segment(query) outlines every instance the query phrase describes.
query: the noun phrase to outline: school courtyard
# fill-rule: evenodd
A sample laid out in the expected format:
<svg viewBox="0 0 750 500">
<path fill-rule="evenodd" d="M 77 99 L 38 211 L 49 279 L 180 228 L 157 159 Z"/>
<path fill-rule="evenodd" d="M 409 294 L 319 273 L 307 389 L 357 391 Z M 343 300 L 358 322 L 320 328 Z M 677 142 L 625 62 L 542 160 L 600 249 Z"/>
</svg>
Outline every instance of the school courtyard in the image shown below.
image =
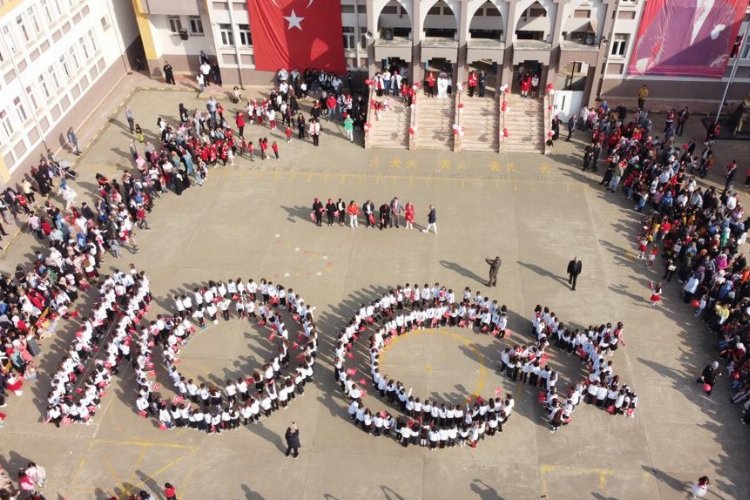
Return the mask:
<svg viewBox="0 0 750 500">
<path fill-rule="evenodd" d="M 321 341 L 314 382 L 286 409 L 250 427 L 214 435 L 186 429 L 164 431 L 136 414 L 133 369 L 124 365 L 90 425 L 50 426 L 42 423 L 50 377 L 74 333 L 75 323 L 60 321 L 52 337 L 43 340 L 39 378 L 26 384 L 23 397 L 9 397 L 0 463 L 13 474 L 31 459 L 48 469 L 47 499 L 121 498 L 145 488 L 158 498 L 164 481 L 173 483 L 181 499 L 461 499 L 683 499 L 698 476 L 709 475 L 712 484 L 708 499 L 749 498 L 747 430 L 740 422 L 740 408 L 729 403 L 725 379 L 708 399 L 694 379 L 716 354 L 714 337 L 680 299 L 677 279 L 666 285 L 663 306 L 650 307 L 648 282 L 661 279 L 663 268 L 651 272 L 633 255 L 639 218 L 620 194 L 609 193 L 597 184 L 602 174 L 582 173 L 579 165 L 586 136 L 577 131 L 572 142 L 558 141 L 550 156 L 365 149 L 345 141 L 341 127 L 325 122 L 319 148 L 249 125 L 244 133 L 255 141 L 263 135 L 280 141 L 281 161 L 237 159 L 235 166 L 212 169 L 204 186 L 162 196 L 149 218 L 150 231 L 138 231 L 139 253 L 106 258 L 104 271 L 135 265 L 149 274 L 155 302 L 148 317 L 171 311 L 173 294 L 213 279 L 265 278 L 292 288 L 315 307 Z M 458 292 L 468 286 L 509 306 L 512 337 L 503 341 L 457 329 L 407 335 L 391 346 L 383 357 L 384 371 L 414 387 L 414 393 L 459 404 L 473 394 L 513 393 L 518 403 L 502 434 L 483 440 L 478 447 L 432 451 L 418 447 L 401 448 L 394 440 L 366 435 L 349 421 L 346 401 L 332 375 L 333 341 L 354 310 L 392 286 L 408 283 L 443 283 Z M 640 405 L 633 420 L 582 404 L 570 425 L 551 435 L 535 389 L 497 374 L 500 351 L 507 345 L 531 340 L 529 319 L 536 304 L 551 307 L 564 322 L 579 325 L 623 321 L 626 345 L 613 356 L 616 374 L 639 393 Z M 179 103 L 205 110 L 205 102 L 186 87 L 174 89 L 121 91 L 95 112 L 80 134 L 85 153 L 75 166 L 81 176 L 73 186 L 83 200 L 96 196 L 96 172 L 115 179 L 132 168 L 128 150 L 129 135 L 121 107 L 127 101 L 152 142 L 158 114 L 174 123 Z M 181 371 L 192 376 L 217 383 L 258 367 L 272 349 L 263 332 L 234 320 L 200 332 L 184 350 Z M 438 236 L 417 230 L 316 227 L 309 219 L 313 197 L 384 203 L 396 196 L 415 205 L 417 225 L 424 227 L 429 204 L 437 208 Z M 40 244 L 24 232 L 0 256 L 3 273 L 29 261 Z M 580 363 L 552 347 L 549 361 L 561 371 L 561 388 L 583 374 Z M 283 433 L 292 420 L 299 425 L 302 447 L 299 461 L 284 457 Z M 734 156 L 746 159 L 748 150 L 743 142 L 718 142 L 718 171 Z M 486 289 L 486 256 L 502 258 L 497 288 Z M 576 255 L 584 264 L 575 293 L 567 286 L 566 265 Z M 360 348 L 349 366 L 368 376 L 366 349 Z M 158 367 L 158 380 L 168 391 L 172 383 Z M 703 135 L 696 115 L 690 124 L 697 137 Z M 383 408 L 373 397 L 369 390 L 367 406 Z M 234 107 L 223 97 L 231 125 Z M 654 119 L 654 129 L 663 128 L 663 116 Z"/>
</svg>

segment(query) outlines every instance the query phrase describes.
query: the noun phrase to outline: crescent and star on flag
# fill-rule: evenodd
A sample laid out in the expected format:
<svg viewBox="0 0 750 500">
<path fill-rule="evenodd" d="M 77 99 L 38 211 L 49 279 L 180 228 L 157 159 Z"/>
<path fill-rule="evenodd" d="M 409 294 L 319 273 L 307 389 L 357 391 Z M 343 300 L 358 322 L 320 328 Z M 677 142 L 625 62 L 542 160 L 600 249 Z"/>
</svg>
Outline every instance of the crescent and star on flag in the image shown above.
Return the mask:
<svg viewBox="0 0 750 500">
<path fill-rule="evenodd" d="M 288 30 L 295 28 L 302 31 L 301 23 L 305 18 L 297 15 L 294 9 L 292 9 L 290 15 L 286 16 L 282 16 L 288 21 Z M 281 8 L 277 0 L 271 0 L 273 4 L 280 8 Z M 314 0 L 309 0 L 306 9 L 308 9 L 314 2 Z"/>
</svg>

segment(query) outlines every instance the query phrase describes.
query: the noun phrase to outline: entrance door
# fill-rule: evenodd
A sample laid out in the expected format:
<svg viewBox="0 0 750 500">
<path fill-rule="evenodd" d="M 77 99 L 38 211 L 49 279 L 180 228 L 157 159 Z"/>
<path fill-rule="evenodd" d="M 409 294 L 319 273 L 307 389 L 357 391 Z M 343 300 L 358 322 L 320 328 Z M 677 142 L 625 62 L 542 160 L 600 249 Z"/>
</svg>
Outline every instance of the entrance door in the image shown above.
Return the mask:
<svg viewBox="0 0 750 500">
<path fill-rule="evenodd" d="M 524 76 L 527 75 L 532 78 L 536 75 L 539 79 L 541 85 L 542 72 L 543 68 L 542 64 L 535 60 L 526 60 L 514 66 L 513 83 L 511 90 L 514 93 L 520 93 L 521 89 L 521 81 Z"/>
<path fill-rule="evenodd" d="M 449 60 L 442 58 L 433 58 L 426 63 L 426 72 L 433 72 L 437 78 L 447 78 L 449 82 L 447 89 L 449 96 L 452 92 L 455 75 L 454 74 L 454 64 Z"/>
</svg>

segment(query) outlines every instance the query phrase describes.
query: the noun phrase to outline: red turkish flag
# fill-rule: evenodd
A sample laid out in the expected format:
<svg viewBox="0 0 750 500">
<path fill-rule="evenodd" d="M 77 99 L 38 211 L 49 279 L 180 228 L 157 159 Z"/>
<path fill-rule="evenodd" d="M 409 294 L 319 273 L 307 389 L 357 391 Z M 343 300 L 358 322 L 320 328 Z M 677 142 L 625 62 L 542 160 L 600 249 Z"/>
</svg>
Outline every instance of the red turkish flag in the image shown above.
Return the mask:
<svg viewBox="0 0 750 500">
<path fill-rule="evenodd" d="M 309 68 L 321 69 L 337 73 L 344 73 L 346 69 L 344 55 L 340 3 L 329 0 L 248 0 L 248 7 L 253 43 L 256 69 L 276 72 L 282 68 L 303 70 Z"/>
</svg>

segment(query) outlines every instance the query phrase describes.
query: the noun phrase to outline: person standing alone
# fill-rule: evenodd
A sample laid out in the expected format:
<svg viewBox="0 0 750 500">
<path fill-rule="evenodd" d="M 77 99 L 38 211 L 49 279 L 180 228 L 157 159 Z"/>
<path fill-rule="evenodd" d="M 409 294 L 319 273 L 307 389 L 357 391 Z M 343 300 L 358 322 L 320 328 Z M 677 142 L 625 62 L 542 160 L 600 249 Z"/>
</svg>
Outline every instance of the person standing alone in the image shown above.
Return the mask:
<svg viewBox="0 0 750 500">
<path fill-rule="evenodd" d="M 567 271 L 569 278 L 569 284 L 572 284 L 571 290 L 576 291 L 576 284 L 578 275 L 582 272 L 582 262 L 575 257 L 568 263 Z"/>
<path fill-rule="evenodd" d="M 163 69 L 165 80 L 167 84 L 175 85 L 175 81 L 173 72 L 173 68 L 170 63 L 165 61 L 164 66 L 163 64 Z"/>
<path fill-rule="evenodd" d="M 295 422 L 292 422 L 290 426 L 286 429 L 285 437 L 287 444 L 286 457 L 290 456 L 290 453 L 296 460 L 299 455 L 299 449 L 301 446 L 299 436 L 299 430 L 297 427 Z"/>
<path fill-rule="evenodd" d="M 487 286 L 491 286 L 495 287 L 496 285 L 497 274 L 499 269 L 501 265 L 501 260 L 499 256 L 497 256 L 493 259 L 487 258 L 485 259 L 486 263 L 490 265 L 489 272 L 489 278 Z"/>
<path fill-rule="evenodd" d="M 643 110 L 645 106 L 645 102 L 649 95 L 649 91 L 648 86 L 644 84 L 639 90 L 637 95 L 638 107 L 641 110 Z"/>
<path fill-rule="evenodd" d="M 436 225 L 437 221 L 436 210 L 433 205 L 429 205 L 428 222 L 427 228 L 423 229 L 423 233 L 427 233 L 432 229 L 436 236 L 437 234 L 437 227 Z"/>
</svg>

